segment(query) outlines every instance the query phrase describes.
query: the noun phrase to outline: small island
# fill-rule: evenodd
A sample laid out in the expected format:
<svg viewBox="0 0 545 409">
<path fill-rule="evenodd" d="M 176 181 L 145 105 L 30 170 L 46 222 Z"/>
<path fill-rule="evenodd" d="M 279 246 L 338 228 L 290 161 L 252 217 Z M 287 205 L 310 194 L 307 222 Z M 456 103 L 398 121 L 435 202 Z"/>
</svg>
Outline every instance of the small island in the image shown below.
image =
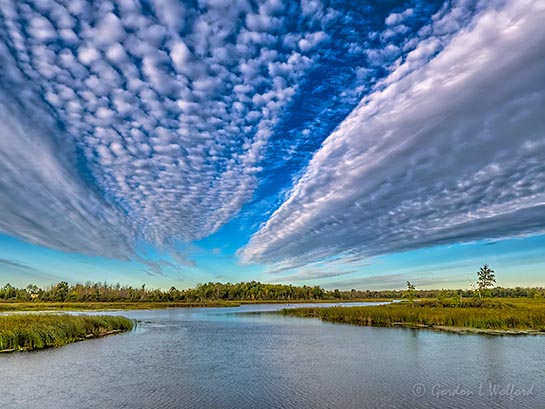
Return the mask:
<svg viewBox="0 0 545 409">
<path fill-rule="evenodd" d="M 0 352 L 28 351 L 53 347 L 59 347 L 73 342 L 100 337 L 133 329 L 133 321 L 125 317 L 101 315 L 102 316 L 56 314 L 15 314 L 11 315 L 0 316 Z"/>
</svg>

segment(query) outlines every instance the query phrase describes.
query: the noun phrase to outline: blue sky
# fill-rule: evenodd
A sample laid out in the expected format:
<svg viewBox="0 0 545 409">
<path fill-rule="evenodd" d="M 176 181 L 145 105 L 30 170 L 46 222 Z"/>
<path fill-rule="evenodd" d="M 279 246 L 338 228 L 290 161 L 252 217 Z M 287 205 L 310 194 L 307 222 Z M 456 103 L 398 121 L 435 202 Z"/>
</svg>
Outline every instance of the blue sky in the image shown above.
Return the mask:
<svg viewBox="0 0 545 409">
<path fill-rule="evenodd" d="M 190 286 L 200 282 L 254 280 L 340 288 L 402 288 L 408 279 L 421 288 L 465 288 L 479 266 L 486 262 L 496 269 L 500 286 L 545 285 L 545 47 L 544 6 L 532 0 L 472 1 L 224 1 L 129 0 L 96 2 L 92 1 L 3 1 L 0 10 L 0 283 L 46 285 L 63 279 L 71 282 L 104 281 L 161 288 Z"/>
</svg>

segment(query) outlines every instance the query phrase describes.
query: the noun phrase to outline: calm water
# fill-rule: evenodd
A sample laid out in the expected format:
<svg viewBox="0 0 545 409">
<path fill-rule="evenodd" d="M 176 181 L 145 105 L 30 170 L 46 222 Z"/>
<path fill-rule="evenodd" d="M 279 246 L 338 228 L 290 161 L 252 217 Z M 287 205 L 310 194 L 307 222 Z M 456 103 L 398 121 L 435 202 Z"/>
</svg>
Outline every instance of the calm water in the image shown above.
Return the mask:
<svg viewBox="0 0 545 409">
<path fill-rule="evenodd" d="M 106 408 L 433 408 L 545 408 L 545 337 L 492 337 L 461 335 L 402 329 L 358 327 L 323 323 L 317 320 L 286 317 L 269 314 L 240 314 L 249 311 L 264 311 L 283 307 L 254 305 L 226 309 L 182 309 L 122 312 L 127 316 L 142 321 L 136 329 L 129 333 L 72 344 L 61 348 L 35 352 L 0 355 L 0 408 Z"/>
</svg>

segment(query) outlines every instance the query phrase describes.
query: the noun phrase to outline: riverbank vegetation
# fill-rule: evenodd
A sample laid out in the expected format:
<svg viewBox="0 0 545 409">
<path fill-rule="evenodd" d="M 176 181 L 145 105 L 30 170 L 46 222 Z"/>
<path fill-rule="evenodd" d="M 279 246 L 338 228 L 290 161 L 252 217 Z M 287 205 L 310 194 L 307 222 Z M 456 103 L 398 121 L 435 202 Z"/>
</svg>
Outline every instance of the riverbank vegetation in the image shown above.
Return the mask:
<svg viewBox="0 0 545 409">
<path fill-rule="evenodd" d="M 187 289 L 178 289 L 172 286 L 169 290 L 149 289 L 144 285 L 138 288 L 117 284 L 99 283 L 71 284 L 63 281 L 44 289 L 32 284 L 24 288 L 17 288 L 8 284 L 0 288 L 0 305 L 4 302 L 19 303 L 84 303 L 90 307 L 92 303 L 119 303 L 123 304 L 144 303 L 194 303 L 199 306 L 207 305 L 216 306 L 246 302 L 340 301 L 379 300 L 401 299 L 405 291 L 391 290 L 379 291 L 353 289 L 348 291 L 326 290 L 318 286 L 297 286 L 278 284 L 265 284 L 257 282 L 225 283 L 211 282 Z M 545 288 L 505 288 L 498 287 L 486 290 L 489 297 L 538 298 L 545 296 Z M 464 290 L 414 290 L 414 299 L 420 299 L 463 297 L 473 297 L 474 290 L 466 289 Z"/>
<path fill-rule="evenodd" d="M 187 301 L 171 302 L 166 301 L 158 302 L 95 302 L 91 301 L 83 302 L 35 302 L 37 301 L 26 302 L 8 301 L 4 302 L 0 301 L 0 312 L 31 311 L 41 312 L 42 311 L 100 311 L 123 310 L 144 310 L 155 309 L 178 308 L 211 308 L 234 307 L 251 304 L 289 304 L 291 301 L 283 300 L 255 300 L 233 301 L 211 301 L 191 302 Z M 299 300 L 295 303 L 328 303 L 334 301 L 328 300 Z M 372 300 L 354 300 L 357 301 L 391 301 L 391 299 L 374 299 Z"/>
<path fill-rule="evenodd" d="M 443 330 L 462 329 L 467 328 L 484 330 L 517 331 L 528 331 L 545 332 L 545 302 L 540 299 L 482 299 L 458 300 L 454 301 L 445 299 L 441 300 L 418 301 L 413 304 L 408 302 L 403 302 L 377 306 L 352 307 L 309 308 L 285 309 L 281 311 L 285 315 L 304 317 L 314 317 L 330 322 L 383 327 L 393 326 L 416 327 L 427 327 Z"/>
<path fill-rule="evenodd" d="M 0 312 L 31 311 L 41 312 L 42 311 L 100 311 L 123 310 L 142 310 L 172 308 L 205 307 L 235 307 L 242 304 L 239 302 L 140 302 L 95 302 L 91 301 L 75 302 L 39 302 L 35 301 L 27 302 L 8 301 L 4 302 L 0 302 Z"/>
<path fill-rule="evenodd" d="M 175 303 L 179 302 L 196 303 L 255 301 L 278 301 L 331 300 L 356 298 L 350 292 L 330 291 L 325 290 L 318 286 L 297 286 L 277 284 L 264 284 L 257 282 L 225 283 L 213 283 L 199 284 L 194 288 L 180 290 L 174 287 L 166 291 L 155 289 L 147 289 L 145 284 L 138 288 L 116 284 L 101 283 L 69 284 L 63 281 L 46 288 L 40 288 L 35 285 L 29 285 L 25 288 L 17 288 L 7 284 L 0 289 L 0 301 L 27 302 L 112 302 L 149 303 L 166 302 Z"/>
<path fill-rule="evenodd" d="M 133 323 L 130 319 L 118 316 L 101 316 L 42 314 L 15 314 L 11 315 L 0 316 L 0 352 L 6 352 L 41 349 L 51 347 L 58 347 L 76 341 L 107 335 L 132 329 Z"/>
</svg>

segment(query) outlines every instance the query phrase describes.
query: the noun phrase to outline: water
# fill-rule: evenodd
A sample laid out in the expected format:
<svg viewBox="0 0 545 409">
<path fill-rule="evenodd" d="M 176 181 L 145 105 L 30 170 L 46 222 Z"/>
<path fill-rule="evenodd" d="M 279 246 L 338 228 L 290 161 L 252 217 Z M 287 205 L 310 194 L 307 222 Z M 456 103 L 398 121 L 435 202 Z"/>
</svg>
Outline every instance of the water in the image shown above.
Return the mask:
<svg viewBox="0 0 545 409">
<path fill-rule="evenodd" d="M 60 348 L 41 351 L 0 355 L 0 409 L 39 408 L 71 409 L 86 408 L 341 408 L 545 408 L 545 368 L 543 364 L 545 336 L 501 337 L 450 334 L 423 330 L 360 327 L 323 323 L 317 320 L 269 314 L 240 314 L 245 312 L 274 310 L 285 306 L 267 305 L 250 305 L 236 308 L 182 309 L 142 311 L 124 311 L 123 315 L 140 320 L 140 325 L 132 332 L 73 344 Z"/>
</svg>

